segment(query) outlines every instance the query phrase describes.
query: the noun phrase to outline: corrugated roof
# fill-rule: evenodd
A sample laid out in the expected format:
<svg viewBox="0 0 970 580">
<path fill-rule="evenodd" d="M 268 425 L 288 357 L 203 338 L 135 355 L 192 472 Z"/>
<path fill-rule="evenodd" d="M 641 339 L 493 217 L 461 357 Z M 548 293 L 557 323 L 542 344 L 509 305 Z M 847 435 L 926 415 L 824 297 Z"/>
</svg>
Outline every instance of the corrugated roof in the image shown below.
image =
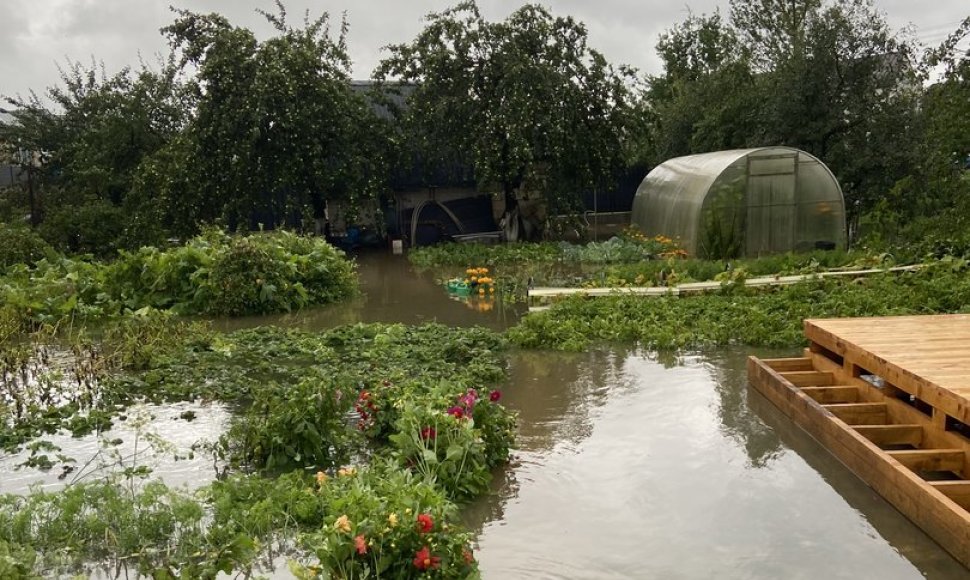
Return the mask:
<svg viewBox="0 0 970 580">
<path fill-rule="evenodd" d="M 0 124 L 9 125 L 15 124 L 16 120 L 10 111 L 0 108 Z"/>
</svg>

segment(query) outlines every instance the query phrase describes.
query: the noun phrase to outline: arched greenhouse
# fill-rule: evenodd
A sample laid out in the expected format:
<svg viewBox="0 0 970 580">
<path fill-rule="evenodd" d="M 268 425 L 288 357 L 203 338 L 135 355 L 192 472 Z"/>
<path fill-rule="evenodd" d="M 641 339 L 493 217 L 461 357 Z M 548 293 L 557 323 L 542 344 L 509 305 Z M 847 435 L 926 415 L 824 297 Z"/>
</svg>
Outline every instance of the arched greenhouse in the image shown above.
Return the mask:
<svg viewBox="0 0 970 580">
<path fill-rule="evenodd" d="M 846 241 L 844 200 L 840 186 L 831 171 L 819 160 L 806 152 L 786 147 L 721 151 L 670 159 L 652 170 L 639 186 L 633 204 L 632 223 L 649 236 L 663 235 L 678 241 L 690 255 L 713 258 L 754 256 L 791 251 L 844 248 Z"/>
</svg>

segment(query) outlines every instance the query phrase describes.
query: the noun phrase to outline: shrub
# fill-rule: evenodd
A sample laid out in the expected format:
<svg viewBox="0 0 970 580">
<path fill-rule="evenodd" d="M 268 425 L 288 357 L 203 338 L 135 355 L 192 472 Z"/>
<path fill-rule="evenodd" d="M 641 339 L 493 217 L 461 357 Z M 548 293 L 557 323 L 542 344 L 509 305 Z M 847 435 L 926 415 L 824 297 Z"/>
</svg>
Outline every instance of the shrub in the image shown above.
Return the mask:
<svg viewBox="0 0 970 580">
<path fill-rule="evenodd" d="M 17 226 L 6 224 L 0 224 L 0 272 L 10 266 L 17 264 L 32 265 L 44 258 L 53 258 L 54 252 L 52 247 L 34 231 L 25 226 Z"/>
<path fill-rule="evenodd" d="M 61 251 L 77 254 L 90 254 L 101 257 L 110 257 L 115 255 L 124 231 L 127 216 L 122 209 L 106 201 L 97 201 L 80 205 L 65 205 L 49 213 L 39 228 L 42 236 L 56 248 Z"/>
<path fill-rule="evenodd" d="M 235 465 L 245 465 L 272 471 L 280 471 L 286 468 L 303 467 L 327 469 L 349 458 L 350 431 L 344 421 L 354 395 L 334 383 L 332 376 L 315 371 L 295 385 L 270 384 L 256 391 L 249 407 L 234 419 L 228 431 L 220 440 L 220 447 L 226 451 Z"/>
</svg>

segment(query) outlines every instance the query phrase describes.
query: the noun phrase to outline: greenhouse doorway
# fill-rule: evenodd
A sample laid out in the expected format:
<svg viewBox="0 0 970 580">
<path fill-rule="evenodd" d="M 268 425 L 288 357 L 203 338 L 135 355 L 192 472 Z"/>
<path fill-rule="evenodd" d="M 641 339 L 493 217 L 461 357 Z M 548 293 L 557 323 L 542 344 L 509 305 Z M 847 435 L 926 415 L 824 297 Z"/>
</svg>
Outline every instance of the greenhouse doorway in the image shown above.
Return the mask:
<svg viewBox="0 0 970 580">
<path fill-rule="evenodd" d="M 746 252 L 747 256 L 757 256 L 788 251 L 794 246 L 794 237 L 796 213 L 795 207 L 798 159 L 798 152 L 780 154 L 747 157 L 747 196 L 748 220 Z"/>
</svg>

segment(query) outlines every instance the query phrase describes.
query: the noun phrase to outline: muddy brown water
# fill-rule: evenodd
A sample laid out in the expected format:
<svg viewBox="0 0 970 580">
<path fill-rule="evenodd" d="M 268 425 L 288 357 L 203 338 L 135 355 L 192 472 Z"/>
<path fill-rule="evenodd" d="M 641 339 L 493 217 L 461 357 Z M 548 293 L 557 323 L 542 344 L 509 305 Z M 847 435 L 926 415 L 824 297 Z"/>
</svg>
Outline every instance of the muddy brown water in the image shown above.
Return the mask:
<svg viewBox="0 0 970 580">
<path fill-rule="evenodd" d="M 824 578 L 881 579 L 969 579 L 969 572 L 746 384 L 745 361 L 747 354 L 789 355 L 793 352 L 733 348 L 669 356 L 619 346 L 575 354 L 530 351 L 513 353 L 503 402 L 519 413 L 519 433 L 512 463 L 496 474 L 492 494 L 464 508 L 463 517 L 477 535 L 478 555 L 484 578 L 652 578 L 809 579 Z M 415 273 L 404 258 L 376 254 L 359 257 L 364 296 L 350 304 L 287 315 L 217 322 L 224 331 L 266 323 L 317 329 L 358 321 L 418 323 L 435 321 L 451 325 L 481 324 L 499 330 L 517 322 L 522 309 L 495 305 L 489 309 L 448 298 L 431 275 Z M 177 468 L 160 465 L 155 474 L 179 484 L 195 469 L 197 482 L 211 476 L 211 466 L 182 463 Z M 217 436 L 225 411 L 217 409 L 199 415 L 199 428 Z M 0 476 L 0 491 L 13 482 L 22 488 L 29 478 L 8 473 Z M 178 413 L 161 410 L 167 421 L 175 426 Z"/>
</svg>

